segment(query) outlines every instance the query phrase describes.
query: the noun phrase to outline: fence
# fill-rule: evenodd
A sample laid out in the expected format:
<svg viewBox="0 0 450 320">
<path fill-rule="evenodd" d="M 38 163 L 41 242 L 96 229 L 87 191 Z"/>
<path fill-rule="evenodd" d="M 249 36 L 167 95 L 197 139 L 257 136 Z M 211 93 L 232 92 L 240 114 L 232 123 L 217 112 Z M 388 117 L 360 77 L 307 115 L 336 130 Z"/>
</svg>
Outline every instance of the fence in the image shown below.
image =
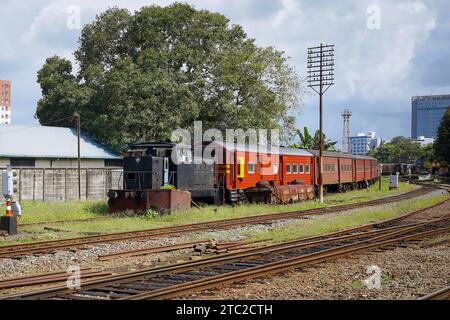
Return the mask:
<svg viewBox="0 0 450 320">
<path fill-rule="evenodd" d="M 15 178 L 17 191 L 14 198 L 20 201 L 26 200 L 51 201 L 66 201 L 79 199 L 78 178 L 78 170 L 70 168 L 16 168 L 12 170 L 17 174 Z M 85 200 L 106 199 L 108 189 L 122 189 L 122 169 L 114 169 L 98 168 L 86 169 L 84 168 L 80 170 L 81 190 L 81 200 Z"/>
</svg>

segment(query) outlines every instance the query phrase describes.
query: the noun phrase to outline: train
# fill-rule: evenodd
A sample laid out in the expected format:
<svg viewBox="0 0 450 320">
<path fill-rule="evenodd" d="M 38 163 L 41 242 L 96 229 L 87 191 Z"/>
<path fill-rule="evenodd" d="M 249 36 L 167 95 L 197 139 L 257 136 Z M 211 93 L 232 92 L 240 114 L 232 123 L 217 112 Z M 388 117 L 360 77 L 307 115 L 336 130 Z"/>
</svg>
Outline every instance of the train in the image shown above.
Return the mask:
<svg viewBox="0 0 450 320">
<path fill-rule="evenodd" d="M 165 142 L 140 143 L 131 145 L 123 161 L 123 190 L 120 191 L 130 203 L 146 197 L 145 190 L 157 190 L 171 185 L 177 190 L 189 192 L 193 202 L 217 204 L 232 204 L 245 202 L 286 203 L 301 201 L 314 198 L 318 191 L 318 180 L 319 152 L 315 150 L 281 147 L 274 149 L 269 149 L 265 146 L 214 141 L 194 147 Z M 341 192 L 365 187 L 377 180 L 379 176 L 378 160 L 368 156 L 353 155 L 339 152 L 323 151 L 323 177 L 324 191 L 336 191 Z M 110 207 L 118 196 L 118 190 L 111 190 L 108 194 Z M 212 155 L 207 161 L 194 161 L 206 153 Z"/>
</svg>

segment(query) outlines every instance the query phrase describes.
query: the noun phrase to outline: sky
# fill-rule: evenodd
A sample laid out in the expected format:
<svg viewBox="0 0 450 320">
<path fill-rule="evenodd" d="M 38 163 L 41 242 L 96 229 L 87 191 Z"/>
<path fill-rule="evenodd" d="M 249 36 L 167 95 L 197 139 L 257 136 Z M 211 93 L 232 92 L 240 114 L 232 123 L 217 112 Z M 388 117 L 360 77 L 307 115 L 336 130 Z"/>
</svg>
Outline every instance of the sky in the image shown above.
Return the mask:
<svg viewBox="0 0 450 320">
<path fill-rule="evenodd" d="M 411 97 L 417 95 L 450 94 L 450 4 L 448 0 L 411 1 L 397 0 L 353 0 L 330 1 L 320 0 L 192 0 L 187 2 L 198 8 L 222 13 L 230 19 L 230 23 L 242 25 L 248 36 L 261 46 L 271 46 L 285 53 L 289 58 L 288 63 L 294 67 L 301 78 L 305 78 L 307 48 L 323 43 L 335 44 L 335 84 L 324 95 L 324 128 L 327 136 L 341 143 L 343 126 L 340 114 L 346 108 L 351 109 L 350 130 L 351 135 L 361 132 L 374 131 L 385 140 L 399 135 L 410 136 L 411 118 Z M 65 57 L 74 62 L 73 53 L 77 46 L 82 26 L 94 20 L 95 16 L 109 7 L 116 6 L 134 11 L 151 4 L 168 5 L 173 1 L 109 0 L 0 0 L 0 79 L 12 80 L 12 124 L 38 125 L 34 115 L 37 103 L 41 96 L 40 88 L 36 81 L 36 74 L 48 57 L 56 54 Z M 319 119 L 318 106 L 319 97 L 307 88 L 301 111 L 295 114 L 298 127 L 318 128 Z"/>
</svg>

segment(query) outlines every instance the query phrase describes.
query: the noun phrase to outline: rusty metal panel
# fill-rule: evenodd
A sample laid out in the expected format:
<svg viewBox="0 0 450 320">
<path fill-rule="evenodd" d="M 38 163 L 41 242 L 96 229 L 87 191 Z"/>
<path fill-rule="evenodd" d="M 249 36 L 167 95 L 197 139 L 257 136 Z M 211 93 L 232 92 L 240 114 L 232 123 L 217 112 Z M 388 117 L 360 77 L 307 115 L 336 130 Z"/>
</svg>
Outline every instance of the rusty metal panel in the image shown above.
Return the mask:
<svg viewBox="0 0 450 320">
<path fill-rule="evenodd" d="M 172 190 L 152 190 L 146 191 L 147 201 L 147 208 L 155 210 L 162 213 L 169 213 L 173 212 L 186 210 L 190 208 L 191 200 L 191 192 L 185 191 L 170 189 Z"/>
<path fill-rule="evenodd" d="M 290 203 L 304 201 L 308 199 L 314 199 L 314 190 L 313 186 L 310 186 L 295 184 L 293 185 L 288 185 L 278 186 L 273 190 L 275 198 L 277 202 L 284 203 Z"/>
<path fill-rule="evenodd" d="M 172 190 L 140 190 L 136 191 L 126 190 L 110 190 L 108 193 L 109 198 L 108 203 L 110 213 L 111 212 L 125 211 L 130 210 L 136 212 L 144 212 L 150 209 L 155 210 L 161 213 L 169 213 L 189 209 L 191 202 L 191 194 L 190 192 L 171 189 Z"/>
<path fill-rule="evenodd" d="M 311 200 L 315 198 L 315 194 L 314 187 L 315 186 L 309 185 L 307 186 L 306 187 L 306 193 L 309 200 Z"/>
</svg>

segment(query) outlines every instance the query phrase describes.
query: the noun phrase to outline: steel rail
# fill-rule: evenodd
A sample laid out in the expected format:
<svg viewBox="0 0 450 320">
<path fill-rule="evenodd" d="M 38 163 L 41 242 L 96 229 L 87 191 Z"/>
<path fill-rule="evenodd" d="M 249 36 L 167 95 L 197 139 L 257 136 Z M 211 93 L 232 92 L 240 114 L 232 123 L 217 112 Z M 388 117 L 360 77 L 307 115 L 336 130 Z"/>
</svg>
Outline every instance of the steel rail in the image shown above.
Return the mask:
<svg viewBox="0 0 450 320">
<path fill-rule="evenodd" d="M 173 274 L 176 276 L 183 272 L 191 270 L 202 269 L 209 266 L 216 266 L 235 261 L 250 261 L 256 258 L 260 255 L 267 256 L 271 256 L 277 252 L 285 252 L 289 250 L 297 251 L 300 249 L 322 246 L 326 249 L 318 252 L 327 252 L 334 249 L 327 249 L 327 242 L 335 245 L 352 239 L 349 235 L 326 240 L 318 240 L 314 243 L 310 242 L 302 242 L 302 240 L 295 240 L 288 243 L 277 244 L 261 248 L 244 250 L 241 252 L 226 254 L 222 256 L 212 257 L 193 262 L 188 262 L 165 267 L 161 267 L 140 271 L 127 273 L 98 280 L 87 281 L 83 283 L 82 290 L 84 291 L 92 289 L 107 287 L 113 284 L 128 283 L 142 279 L 151 279 L 169 274 Z M 420 227 L 431 225 L 440 221 L 448 220 L 448 218 L 436 219 L 431 221 L 400 226 L 393 226 L 385 229 L 377 230 L 373 230 L 365 234 L 366 239 L 353 243 L 341 245 L 338 248 L 354 247 L 363 244 L 374 242 L 378 243 L 382 242 L 386 239 L 416 230 L 420 231 Z M 15 299 L 62 297 L 68 295 L 72 295 L 78 292 L 64 287 L 59 287 L 41 291 L 3 297 L 5 299 Z M 365 235 L 360 233 L 353 236 L 353 239 L 359 239 Z M 448 231 L 449 227 L 443 228 Z M 376 237 L 369 237 L 374 234 Z M 413 237 L 417 236 L 413 234 Z"/>
<path fill-rule="evenodd" d="M 72 275 L 66 272 L 60 272 L 56 273 L 53 273 L 37 275 L 26 277 L 16 278 L 0 281 L 0 289 L 8 289 L 12 288 L 43 284 L 54 283 L 62 281 L 66 281 Z M 81 269 L 79 275 L 80 279 L 109 276 L 113 273 L 102 271 L 95 271 L 88 269 Z"/>
<path fill-rule="evenodd" d="M 407 236 L 397 239 L 388 240 L 360 246 L 355 246 L 352 244 L 333 249 L 327 250 L 318 254 L 313 254 L 289 259 L 279 262 L 274 262 L 266 265 L 254 267 L 244 271 L 231 272 L 224 275 L 215 276 L 208 279 L 202 279 L 162 289 L 130 296 L 123 298 L 119 298 L 119 300 L 135 300 L 158 299 L 164 299 L 176 297 L 182 294 L 213 288 L 227 284 L 258 277 L 274 274 L 308 265 L 314 264 L 360 252 L 364 250 L 390 245 L 403 241 L 415 240 L 432 235 L 450 231 L 450 227 L 447 227 Z"/>
<path fill-rule="evenodd" d="M 429 294 L 419 298 L 418 300 L 450 300 L 450 286 L 443 288 L 433 292 Z"/>
<path fill-rule="evenodd" d="M 431 188 L 424 187 L 410 192 L 394 196 L 377 199 L 362 203 L 357 203 L 346 205 L 298 211 L 267 214 L 238 218 L 219 220 L 182 225 L 128 232 L 124 232 L 74 238 L 36 242 L 4 246 L 0 246 L 0 258 L 46 252 L 70 248 L 82 248 L 91 245 L 102 243 L 141 239 L 193 232 L 218 229 L 224 229 L 242 225 L 259 223 L 300 217 L 313 214 L 318 215 L 331 213 L 363 207 L 368 207 L 380 204 L 393 202 L 412 198 L 429 192 Z"/>
</svg>

